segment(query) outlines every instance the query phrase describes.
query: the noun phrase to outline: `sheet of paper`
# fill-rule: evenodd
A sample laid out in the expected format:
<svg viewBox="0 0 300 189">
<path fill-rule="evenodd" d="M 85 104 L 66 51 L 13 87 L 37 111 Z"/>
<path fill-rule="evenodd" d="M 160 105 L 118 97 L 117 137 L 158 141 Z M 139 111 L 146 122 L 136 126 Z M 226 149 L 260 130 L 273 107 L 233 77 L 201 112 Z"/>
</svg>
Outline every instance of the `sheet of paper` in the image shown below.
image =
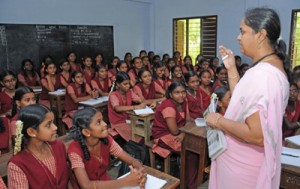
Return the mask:
<svg viewBox="0 0 300 189">
<path fill-rule="evenodd" d="M 167 182 L 167 181 L 153 176 L 148 174 L 147 176 L 147 180 L 145 186 L 146 189 L 161 189 Z M 140 189 L 139 185 L 134 187 L 125 187 L 120 189 Z M 122 178 L 128 175 L 129 173 L 126 174 L 118 178 Z"/>
<path fill-rule="evenodd" d="M 135 114 L 138 115 L 153 114 L 154 112 L 150 107 L 146 106 L 146 108 L 142 109 L 138 109 L 134 110 Z"/>
<path fill-rule="evenodd" d="M 295 166 L 300 167 L 300 150 L 298 149 L 289 148 L 285 147 L 282 147 L 281 162 L 283 164 Z"/>
<path fill-rule="evenodd" d="M 58 90 L 51 92 L 47 93 L 49 94 L 56 95 L 64 95 L 65 93 L 65 89 L 58 89 Z"/>
<path fill-rule="evenodd" d="M 206 127 L 207 126 L 204 118 L 196 118 L 195 121 L 196 126 L 202 127 Z"/>
<path fill-rule="evenodd" d="M 42 90 L 42 88 L 37 88 L 32 90 L 35 92 L 41 92 Z"/>
<path fill-rule="evenodd" d="M 300 158 L 300 149 L 289 148 L 287 147 L 282 147 L 282 154 L 283 154 L 294 156 L 298 156 L 296 157 Z"/>
<path fill-rule="evenodd" d="M 298 135 L 294 136 L 285 138 L 285 140 L 294 144 L 300 146 L 300 135 Z"/>
<path fill-rule="evenodd" d="M 300 158 L 285 155 L 281 155 L 281 163 L 286 165 L 290 165 L 300 167 Z"/>
<path fill-rule="evenodd" d="M 108 97 L 104 96 L 106 97 L 100 97 L 96 99 L 90 99 L 85 101 L 79 102 L 79 104 L 91 106 L 96 105 L 101 103 L 106 102 L 108 101 Z"/>
</svg>

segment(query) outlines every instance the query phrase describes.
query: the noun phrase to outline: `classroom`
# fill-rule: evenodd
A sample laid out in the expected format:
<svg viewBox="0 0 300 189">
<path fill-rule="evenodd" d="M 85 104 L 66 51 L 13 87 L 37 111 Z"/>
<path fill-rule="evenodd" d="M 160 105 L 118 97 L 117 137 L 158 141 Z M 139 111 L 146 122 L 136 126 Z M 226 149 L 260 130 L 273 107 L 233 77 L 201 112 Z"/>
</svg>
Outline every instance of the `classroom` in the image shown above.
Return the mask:
<svg viewBox="0 0 300 189">
<path fill-rule="evenodd" d="M 300 188 L 300 121 L 300 0 L 229 0 L 225 1 L 215 0 L 71 0 L 2 0 L 0 4 L 0 169 L 1 176 L 0 188 L 120 188 L 138 186 L 142 188 L 218 189 L 237 188 Z M 117 178 L 127 172 L 131 174 Z M 153 183 L 162 185 L 153 187 Z M 34 179 L 38 175 L 42 179 Z"/>
</svg>

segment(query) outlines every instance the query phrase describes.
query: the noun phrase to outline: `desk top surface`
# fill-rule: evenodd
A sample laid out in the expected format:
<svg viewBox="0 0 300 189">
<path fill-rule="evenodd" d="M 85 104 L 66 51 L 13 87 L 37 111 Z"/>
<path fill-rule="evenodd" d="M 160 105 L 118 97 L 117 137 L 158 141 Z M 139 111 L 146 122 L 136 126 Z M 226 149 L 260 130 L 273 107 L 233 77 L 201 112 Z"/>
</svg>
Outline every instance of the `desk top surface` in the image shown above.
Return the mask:
<svg viewBox="0 0 300 189">
<path fill-rule="evenodd" d="M 200 137 L 206 138 L 207 132 L 206 127 L 200 127 L 196 126 L 195 122 L 188 122 L 184 127 L 180 128 L 181 131 L 188 134 Z"/>
<path fill-rule="evenodd" d="M 149 174 L 156 177 L 167 181 L 167 184 L 161 189 L 173 189 L 180 185 L 180 181 L 179 179 L 165 173 L 157 170 L 153 168 L 146 166 L 145 167 L 145 168 L 148 174 Z"/>
</svg>

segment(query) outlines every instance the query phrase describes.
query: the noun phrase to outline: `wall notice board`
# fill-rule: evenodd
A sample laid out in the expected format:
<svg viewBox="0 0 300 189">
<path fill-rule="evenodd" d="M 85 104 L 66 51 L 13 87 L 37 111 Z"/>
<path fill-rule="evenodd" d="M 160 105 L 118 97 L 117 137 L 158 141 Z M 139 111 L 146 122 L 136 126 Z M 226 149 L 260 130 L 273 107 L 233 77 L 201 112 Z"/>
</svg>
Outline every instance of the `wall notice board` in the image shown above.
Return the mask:
<svg viewBox="0 0 300 189">
<path fill-rule="evenodd" d="M 93 60 L 96 53 L 103 53 L 105 62 L 108 63 L 114 55 L 113 26 L 96 26 L 74 25 L 50 25 L 4 24 L 0 24 L 0 71 L 7 69 L 14 71 L 16 74 L 20 69 L 22 60 L 29 58 L 34 62 L 36 70 L 41 67 L 41 63 L 44 57 L 49 55 L 53 57 L 56 63 L 62 58 L 66 58 L 67 54 L 72 51 L 76 52 L 77 58 L 77 62 L 81 62 L 82 57 L 87 56 L 91 56 Z"/>
</svg>

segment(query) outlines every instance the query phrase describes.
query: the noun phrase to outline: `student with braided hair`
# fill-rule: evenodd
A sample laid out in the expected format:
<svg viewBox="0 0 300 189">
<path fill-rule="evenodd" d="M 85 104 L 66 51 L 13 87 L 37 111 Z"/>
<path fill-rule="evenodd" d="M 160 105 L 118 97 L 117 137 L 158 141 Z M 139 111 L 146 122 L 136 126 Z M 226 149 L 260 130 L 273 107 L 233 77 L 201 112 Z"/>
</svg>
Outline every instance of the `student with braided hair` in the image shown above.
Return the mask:
<svg viewBox="0 0 300 189">
<path fill-rule="evenodd" d="M 128 154 L 115 142 L 113 138 L 108 135 L 107 124 L 103 121 L 103 117 L 101 113 L 95 109 L 90 107 L 78 110 L 74 115 L 73 120 L 73 125 L 70 131 L 71 136 L 75 140 L 69 145 L 68 154 L 69 158 L 78 183 L 81 188 L 101 188 L 110 189 L 133 186 L 139 186 L 144 189 L 146 178 L 146 174 L 142 165 L 141 162 L 135 159 Z M 115 180 L 111 180 L 107 172 L 107 168 L 109 165 L 109 160 L 110 154 L 114 155 L 130 165 L 131 174 L 121 179 Z"/>
<path fill-rule="evenodd" d="M 54 114 L 46 107 L 38 104 L 34 104 L 22 108 L 19 113 L 19 118 L 17 122 L 17 131 L 16 142 L 14 152 L 14 156 L 9 160 L 7 173 L 8 177 L 8 187 L 11 189 L 26 189 L 24 188 L 38 189 L 42 188 L 47 189 L 64 189 L 68 188 L 70 170 L 67 164 L 67 156 L 64 144 L 60 141 L 56 140 L 57 134 L 57 127 L 54 123 Z"/>
<path fill-rule="evenodd" d="M 147 103 L 150 105 L 153 102 L 147 101 L 143 102 L 143 100 L 130 89 L 131 85 L 130 84 L 130 78 L 127 73 L 123 72 L 117 72 L 116 79 L 111 90 L 112 91 L 109 96 L 108 105 L 108 114 L 110 122 L 112 128 L 116 130 L 124 140 L 129 141 L 131 138 L 131 125 L 127 121 L 129 117 L 128 111 L 133 111 L 134 109 L 138 109 L 145 108 Z M 136 137 L 136 141 L 139 141 L 143 138 L 139 137 Z M 135 103 L 136 105 L 132 104 Z"/>
</svg>

